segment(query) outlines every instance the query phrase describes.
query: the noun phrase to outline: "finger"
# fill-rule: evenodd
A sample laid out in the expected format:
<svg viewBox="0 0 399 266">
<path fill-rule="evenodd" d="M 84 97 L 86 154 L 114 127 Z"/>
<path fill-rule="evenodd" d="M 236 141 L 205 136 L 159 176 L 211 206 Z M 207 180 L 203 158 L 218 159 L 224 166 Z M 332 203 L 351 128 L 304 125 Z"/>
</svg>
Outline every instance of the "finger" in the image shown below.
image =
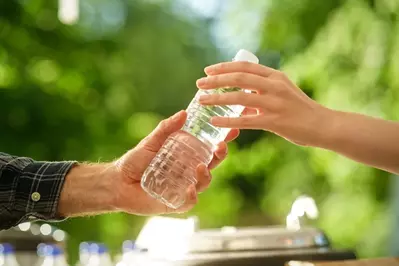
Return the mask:
<svg viewBox="0 0 399 266">
<path fill-rule="evenodd" d="M 240 132 L 240 130 L 238 129 L 232 129 L 228 134 L 225 139 L 225 142 L 230 142 L 237 138 L 239 136 Z"/>
<path fill-rule="evenodd" d="M 243 112 L 242 111 L 242 115 L 254 115 L 258 114 L 258 110 L 253 108 L 247 108 L 249 107 L 245 108 Z"/>
<path fill-rule="evenodd" d="M 196 175 L 197 181 L 196 188 L 197 192 L 202 192 L 206 189 L 207 189 L 211 181 L 211 175 L 209 170 L 207 166 L 203 164 L 200 164 L 196 169 Z"/>
<path fill-rule="evenodd" d="M 266 102 L 263 96 L 259 94 L 246 93 L 242 91 L 238 91 L 236 92 L 230 92 L 218 94 L 211 94 L 201 95 L 199 98 L 199 103 L 203 105 L 241 105 L 246 107 L 257 108 L 264 108 Z"/>
<path fill-rule="evenodd" d="M 229 128 L 252 129 L 262 129 L 262 124 L 258 115 L 245 115 L 247 116 L 235 117 L 237 118 L 225 117 L 213 117 L 211 118 L 211 122 L 214 126 L 218 127 Z"/>
<path fill-rule="evenodd" d="M 181 129 L 185 122 L 188 114 L 184 111 L 180 111 L 172 116 L 160 122 L 156 128 L 145 138 L 142 144 L 146 145 L 150 149 L 157 151 L 159 150 L 167 138 L 173 133 Z"/>
<path fill-rule="evenodd" d="M 187 191 L 186 194 L 186 200 L 182 207 L 177 208 L 179 209 L 174 209 L 167 207 L 166 208 L 166 213 L 181 213 L 186 212 L 190 210 L 197 204 L 198 200 L 197 192 L 195 186 L 190 186 Z"/>
<path fill-rule="evenodd" d="M 199 89 L 207 90 L 211 89 L 224 88 L 232 88 L 236 87 L 256 91 L 260 93 L 265 93 L 269 91 L 275 87 L 274 81 L 260 76 L 248 73 L 229 73 L 225 74 L 221 74 L 213 76 L 208 76 L 197 80 L 196 84 Z"/>
<path fill-rule="evenodd" d="M 215 75 L 227 73 L 239 72 L 250 73 L 261 76 L 265 77 L 269 77 L 270 76 L 274 73 L 279 71 L 272 68 L 264 66 L 264 65 L 247 62 L 238 61 L 234 62 L 226 62 L 220 63 L 206 67 L 204 72 L 208 75 Z"/>
<path fill-rule="evenodd" d="M 228 148 L 226 143 L 224 142 L 222 142 L 218 144 L 212 160 L 208 166 L 209 169 L 212 169 L 219 165 L 226 157 L 228 153 Z"/>
</svg>

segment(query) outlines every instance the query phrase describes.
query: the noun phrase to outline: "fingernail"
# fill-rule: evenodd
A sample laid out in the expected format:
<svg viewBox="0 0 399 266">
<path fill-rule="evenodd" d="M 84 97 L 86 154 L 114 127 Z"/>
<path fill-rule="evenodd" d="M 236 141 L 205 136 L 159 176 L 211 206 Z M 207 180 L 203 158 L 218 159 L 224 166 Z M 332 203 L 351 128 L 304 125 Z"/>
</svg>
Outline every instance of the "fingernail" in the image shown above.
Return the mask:
<svg viewBox="0 0 399 266">
<path fill-rule="evenodd" d="M 209 180 L 210 176 L 210 175 L 207 165 L 203 164 L 201 164 L 201 166 L 204 176 L 208 178 Z"/>
<path fill-rule="evenodd" d="M 197 82 L 197 86 L 202 86 L 206 84 L 207 77 L 206 79 L 206 77 L 204 78 L 198 79 Z"/>
<path fill-rule="evenodd" d="M 210 95 L 201 95 L 199 98 L 199 102 L 204 102 L 208 101 L 211 97 Z"/>
<path fill-rule="evenodd" d="M 197 193 L 195 189 L 196 188 L 192 188 L 190 191 L 190 195 L 191 199 L 196 199 L 197 195 Z"/>
<path fill-rule="evenodd" d="M 211 176 L 209 171 L 207 167 L 206 168 L 204 171 L 206 172 L 204 173 L 208 180 L 211 179 Z"/>
<path fill-rule="evenodd" d="M 221 142 L 218 147 L 224 151 L 220 154 L 224 156 L 228 154 L 227 144 L 223 142 Z M 223 146 L 222 147 L 222 148 L 219 147 Z M 225 147 L 227 148 L 224 148 Z"/>
<path fill-rule="evenodd" d="M 184 110 L 182 110 L 178 112 L 171 117 L 173 121 L 174 120 L 178 120 L 181 115 L 183 111 Z"/>
</svg>

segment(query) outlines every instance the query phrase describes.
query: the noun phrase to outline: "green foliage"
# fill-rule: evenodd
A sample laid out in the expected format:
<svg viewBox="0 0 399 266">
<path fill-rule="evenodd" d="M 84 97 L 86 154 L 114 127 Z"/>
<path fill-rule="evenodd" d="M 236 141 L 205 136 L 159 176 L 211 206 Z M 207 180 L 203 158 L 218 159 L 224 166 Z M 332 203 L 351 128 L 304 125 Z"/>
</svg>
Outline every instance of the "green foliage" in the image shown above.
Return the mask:
<svg viewBox="0 0 399 266">
<path fill-rule="evenodd" d="M 205 66 L 217 61 L 217 54 L 208 35 L 206 21 L 182 19 L 172 13 L 168 3 L 161 5 L 137 1 L 88 1 L 82 7 L 82 20 L 76 26 L 65 26 L 58 22 L 56 5 L 51 1 L 30 1 L 1 1 L 0 6 L 0 129 L 0 149 L 5 152 L 32 157 L 38 160 L 61 160 L 102 161 L 111 160 L 123 154 L 151 131 L 161 119 L 185 108 L 196 91 L 194 81 L 202 75 Z M 134 237 L 143 222 L 142 218 L 120 214 L 113 214 L 96 217 L 69 220 L 59 225 L 71 234 L 71 258 L 76 259 L 77 243 L 84 240 L 100 240 L 108 243 L 113 250 L 119 250 L 123 239 Z M 98 21 L 87 21 L 94 11 L 98 13 L 118 10 L 118 4 L 128 13 L 120 15 L 121 25 L 117 28 L 105 24 L 99 29 Z"/>
<path fill-rule="evenodd" d="M 331 108 L 362 113 L 388 119 L 398 119 L 399 108 L 398 103 L 397 74 L 396 57 L 399 50 L 397 34 L 398 23 L 396 19 L 399 10 L 395 1 L 376 1 L 376 5 L 365 1 L 290 1 L 273 1 L 265 16 L 263 40 L 259 54 L 269 54 L 274 50 L 279 51 L 283 60 L 282 69 L 307 93 L 319 102 Z M 346 247 L 355 248 L 359 256 L 366 257 L 386 255 L 391 216 L 388 209 L 388 185 L 390 174 L 361 165 L 334 153 L 318 149 L 296 147 L 274 136 L 265 136 L 247 148 L 232 152 L 229 159 L 216 172 L 216 179 L 225 173 L 230 176 L 229 185 L 240 190 L 245 199 L 244 203 L 245 209 L 261 207 L 264 214 L 273 217 L 274 223 L 282 224 L 293 200 L 299 194 L 308 194 L 314 197 L 320 208 L 320 217 L 316 224 L 326 231 L 336 247 Z M 233 179 L 238 175 L 241 179 L 235 187 Z M 255 179 L 257 186 L 249 186 Z M 370 232 L 374 232 L 371 240 Z"/>
<path fill-rule="evenodd" d="M 172 8 L 173 1 L 83 1 L 80 23 L 74 26 L 66 26 L 58 23 L 55 3 L 51 1 L 34 0 L 30 1 L 0 1 L 0 149 L 5 152 L 32 157 L 41 160 L 112 160 L 133 146 L 151 131 L 162 118 L 186 107 L 195 93 L 195 80 L 203 75 L 203 66 L 222 60 L 209 35 L 209 23 L 197 17 L 179 16 Z M 384 255 L 390 220 L 387 203 L 388 174 L 358 164 L 328 151 L 294 146 L 283 139 L 265 132 L 243 132 L 236 143 L 231 144 L 228 159 L 213 172 L 214 178 L 210 190 L 200 195 L 200 204 L 188 215 L 199 214 L 202 226 L 209 227 L 228 225 L 283 224 L 294 199 L 304 193 L 314 197 L 320 208 L 320 218 L 316 223 L 329 234 L 336 246 L 356 248 L 361 256 Z M 342 110 L 354 111 L 391 119 L 399 119 L 399 26 L 397 18 L 399 7 L 396 1 L 279 0 L 270 2 L 264 11 L 261 46 L 258 52 L 263 64 L 274 65 L 270 59 L 278 52 L 282 59 L 282 67 L 304 91 L 326 106 Z M 119 249 L 122 240 L 135 237 L 145 219 L 120 213 L 100 216 L 67 220 L 59 225 L 70 233 L 71 260 L 76 258 L 77 243 L 83 240 L 100 240 L 106 242 L 114 252 Z M 104 19 L 111 10 L 115 18 L 110 20 Z M 234 1 L 234 4 L 245 6 L 247 1 Z"/>
</svg>

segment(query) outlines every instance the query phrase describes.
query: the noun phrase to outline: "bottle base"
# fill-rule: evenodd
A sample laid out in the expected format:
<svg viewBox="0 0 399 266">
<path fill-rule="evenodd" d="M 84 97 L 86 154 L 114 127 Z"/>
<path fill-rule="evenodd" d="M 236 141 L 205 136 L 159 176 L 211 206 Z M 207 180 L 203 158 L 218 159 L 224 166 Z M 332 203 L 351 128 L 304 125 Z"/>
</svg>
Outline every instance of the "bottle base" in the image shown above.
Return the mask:
<svg viewBox="0 0 399 266">
<path fill-rule="evenodd" d="M 142 185 L 143 190 L 152 197 L 159 201 L 168 207 L 172 209 L 177 209 L 181 207 L 185 202 L 185 200 L 183 200 L 178 203 L 173 203 L 169 200 L 167 200 L 161 195 L 155 192 L 150 189 L 146 188 L 148 187 L 144 185 Z"/>
<path fill-rule="evenodd" d="M 196 175 L 196 168 L 200 163 L 208 164 L 212 157 L 212 149 L 190 134 L 182 130 L 175 133 L 167 139 L 163 146 L 152 161 L 142 177 L 141 184 L 142 188 L 151 196 L 171 208 L 177 209 L 183 205 L 186 201 L 187 194 L 189 187 L 197 184 Z"/>
</svg>

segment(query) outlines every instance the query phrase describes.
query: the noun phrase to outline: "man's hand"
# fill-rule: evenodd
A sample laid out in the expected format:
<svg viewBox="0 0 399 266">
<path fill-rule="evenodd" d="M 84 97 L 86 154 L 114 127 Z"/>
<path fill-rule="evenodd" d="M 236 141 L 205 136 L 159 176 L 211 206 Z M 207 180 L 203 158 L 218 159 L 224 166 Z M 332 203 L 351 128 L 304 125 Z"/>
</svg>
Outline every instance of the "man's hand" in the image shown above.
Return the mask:
<svg viewBox="0 0 399 266">
<path fill-rule="evenodd" d="M 93 165 L 80 165 L 73 168 L 67 176 L 62 192 L 58 208 L 60 215 L 67 216 L 75 216 L 87 214 L 96 214 L 104 212 L 117 211 L 124 211 L 130 213 L 142 215 L 150 215 L 175 212 L 182 212 L 187 211 L 193 207 L 197 201 L 197 193 L 201 192 L 208 187 L 212 178 L 210 170 L 219 164 L 227 156 L 227 146 L 225 142 L 219 144 L 212 161 L 208 166 L 200 164 L 197 168 L 197 178 L 198 182 L 195 189 L 189 192 L 186 203 L 180 208 L 176 210 L 169 208 L 147 194 L 141 187 L 141 177 L 151 161 L 162 146 L 166 139 L 173 133 L 181 129 L 187 117 L 186 111 L 182 111 L 161 122 L 153 132 L 139 143 L 136 147 L 129 151 L 114 163 Z M 239 130 L 233 129 L 226 138 L 227 142 L 236 138 L 239 134 Z"/>
</svg>

